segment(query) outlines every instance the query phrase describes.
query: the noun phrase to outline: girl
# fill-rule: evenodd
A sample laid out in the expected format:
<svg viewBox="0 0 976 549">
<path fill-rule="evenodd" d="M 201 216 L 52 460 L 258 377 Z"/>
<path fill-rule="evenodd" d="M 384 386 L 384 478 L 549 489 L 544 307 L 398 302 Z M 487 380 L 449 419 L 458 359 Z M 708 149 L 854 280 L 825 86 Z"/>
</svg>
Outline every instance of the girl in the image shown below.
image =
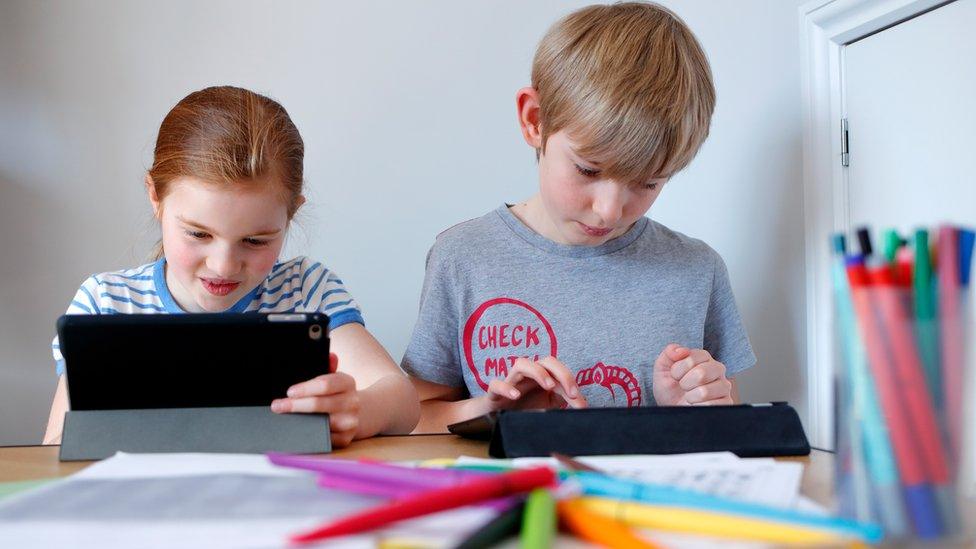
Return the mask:
<svg viewBox="0 0 976 549">
<path fill-rule="evenodd" d="M 419 405 L 415 390 L 384 349 L 365 328 L 360 310 L 335 273 L 319 263 L 300 256 L 281 263 L 278 259 L 290 221 L 306 198 L 302 195 L 304 146 L 300 134 L 281 104 L 244 89 L 226 86 L 209 88 L 189 94 L 170 111 L 160 126 L 152 165 L 144 180 L 155 217 L 160 221 L 162 238 L 156 261 L 138 268 L 89 276 L 68 306 L 68 314 L 143 314 L 197 312 L 323 312 L 329 315 L 332 372 L 290 387 L 286 397 L 270 403 L 273 412 L 329 413 L 332 443 L 336 448 L 378 433 L 410 433 L 419 419 Z M 68 409 L 63 360 L 56 337 L 53 346 L 59 380 L 45 436 L 47 444 L 60 442 L 64 413 Z"/>
</svg>

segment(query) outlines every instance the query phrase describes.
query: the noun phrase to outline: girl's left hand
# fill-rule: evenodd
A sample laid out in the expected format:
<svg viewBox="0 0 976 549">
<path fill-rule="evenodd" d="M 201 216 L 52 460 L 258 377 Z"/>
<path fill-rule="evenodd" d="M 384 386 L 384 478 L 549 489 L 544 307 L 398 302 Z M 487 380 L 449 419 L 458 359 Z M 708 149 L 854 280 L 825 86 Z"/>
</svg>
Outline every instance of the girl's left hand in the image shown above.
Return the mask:
<svg viewBox="0 0 976 549">
<path fill-rule="evenodd" d="M 272 411 L 276 413 L 328 413 L 331 433 L 332 446 L 338 448 L 348 446 L 355 437 L 359 426 L 360 397 L 356 389 L 356 382 L 350 375 L 337 371 L 337 358 L 335 354 L 330 354 L 330 369 L 333 373 L 325 374 L 290 387 L 287 392 L 288 397 L 274 400 L 271 404 Z"/>
</svg>

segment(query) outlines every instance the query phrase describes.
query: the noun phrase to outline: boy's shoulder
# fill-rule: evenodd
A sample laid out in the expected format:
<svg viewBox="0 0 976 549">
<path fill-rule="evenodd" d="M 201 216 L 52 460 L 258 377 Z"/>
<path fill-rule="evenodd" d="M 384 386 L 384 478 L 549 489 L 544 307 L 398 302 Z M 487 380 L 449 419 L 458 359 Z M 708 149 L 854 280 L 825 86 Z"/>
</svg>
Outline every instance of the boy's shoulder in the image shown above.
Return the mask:
<svg viewBox="0 0 976 549">
<path fill-rule="evenodd" d="M 656 268 L 701 273 L 714 273 L 724 268 L 724 262 L 719 253 L 703 240 L 685 234 L 653 220 L 649 220 L 646 229 L 639 239 L 629 247 L 632 259 L 653 264 Z"/>
<path fill-rule="evenodd" d="M 468 246 L 473 241 L 485 239 L 499 227 L 497 208 L 478 217 L 460 222 L 440 232 L 435 238 L 435 247 L 441 247 Z"/>
<path fill-rule="evenodd" d="M 649 220 L 648 226 L 641 239 L 653 248 L 655 252 L 665 252 L 679 258 L 688 258 L 712 261 L 719 256 L 715 250 L 702 240 L 672 229 L 663 224 L 653 220 Z"/>
<path fill-rule="evenodd" d="M 475 218 L 460 222 L 444 230 L 437 235 L 433 244 L 428 253 L 428 263 L 432 259 L 446 259 L 461 256 L 468 256 L 481 252 L 486 252 L 488 248 L 499 243 L 506 235 L 504 225 L 499 216 L 497 208 Z"/>
</svg>

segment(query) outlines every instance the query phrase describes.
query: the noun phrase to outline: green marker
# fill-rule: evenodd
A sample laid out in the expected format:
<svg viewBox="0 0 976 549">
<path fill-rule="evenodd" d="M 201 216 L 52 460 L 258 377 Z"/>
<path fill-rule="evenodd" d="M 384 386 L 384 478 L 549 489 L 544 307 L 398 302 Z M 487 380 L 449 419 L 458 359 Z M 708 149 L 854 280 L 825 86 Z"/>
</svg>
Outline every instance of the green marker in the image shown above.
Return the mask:
<svg viewBox="0 0 976 549">
<path fill-rule="evenodd" d="M 884 234 L 884 256 L 889 265 L 894 265 L 897 255 L 897 251 L 905 242 L 900 237 L 894 229 L 887 229 Z"/>
<path fill-rule="evenodd" d="M 556 507 L 554 497 L 545 489 L 537 488 L 530 493 L 527 499 L 522 521 L 522 526 L 519 546 L 523 549 L 547 549 L 551 547 L 556 529 Z"/>
<path fill-rule="evenodd" d="M 463 464 L 451 466 L 452 469 L 456 469 L 465 470 L 485 472 L 501 473 L 510 472 L 514 470 L 513 466 L 507 465 L 472 464 Z"/>
<path fill-rule="evenodd" d="M 497 545 L 509 537 L 518 534 L 522 520 L 525 504 L 524 498 L 510 508 L 496 516 L 496 517 L 473 533 L 453 549 L 487 549 Z"/>
<path fill-rule="evenodd" d="M 916 325 L 916 336 L 930 394 L 937 411 L 941 411 L 943 404 L 940 365 L 940 339 L 936 317 L 935 286 L 933 276 L 928 231 L 924 229 L 917 229 L 914 235 L 914 252 L 913 297 Z"/>
</svg>

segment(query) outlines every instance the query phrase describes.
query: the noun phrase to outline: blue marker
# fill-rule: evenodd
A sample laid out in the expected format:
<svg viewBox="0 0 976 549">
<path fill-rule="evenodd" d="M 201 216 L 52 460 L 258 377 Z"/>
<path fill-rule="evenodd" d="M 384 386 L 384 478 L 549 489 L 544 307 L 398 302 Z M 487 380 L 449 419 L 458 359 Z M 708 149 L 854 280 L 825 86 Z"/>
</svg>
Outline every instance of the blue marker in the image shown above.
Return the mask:
<svg viewBox="0 0 976 549">
<path fill-rule="evenodd" d="M 902 498 L 897 468 L 877 392 L 872 380 L 865 350 L 853 306 L 844 255 L 843 235 L 836 235 L 833 240 L 834 256 L 832 267 L 832 274 L 837 315 L 840 329 L 842 347 L 849 370 L 849 379 L 854 407 L 852 420 L 860 422 L 863 436 L 864 458 L 875 490 L 880 520 L 891 537 L 902 537 L 908 534 L 907 517 Z"/>
<path fill-rule="evenodd" d="M 877 543 L 883 538 L 883 530 L 879 525 L 861 523 L 847 519 L 808 514 L 751 503 L 718 497 L 687 490 L 638 482 L 591 472 L 576 472 L 572 478 L 578 482 L 585 494 L 603 496 L 646 503 L 720 512 L 754 518 L 785 522 L 793 524 L 825 529 L 850 537 L 854 537 L 869 543 Z"/>
<path fill-rule="evenodd" d="M 972 267 L 972 261 L 974 249 L 974 241 L 976 241 L 976 231 L 969 229 L 959 229 L 957 235 L 957 243 L 959 254 L 959 281 L 963 289 L 968 288 L 970 280 Z"/>
</svg>

